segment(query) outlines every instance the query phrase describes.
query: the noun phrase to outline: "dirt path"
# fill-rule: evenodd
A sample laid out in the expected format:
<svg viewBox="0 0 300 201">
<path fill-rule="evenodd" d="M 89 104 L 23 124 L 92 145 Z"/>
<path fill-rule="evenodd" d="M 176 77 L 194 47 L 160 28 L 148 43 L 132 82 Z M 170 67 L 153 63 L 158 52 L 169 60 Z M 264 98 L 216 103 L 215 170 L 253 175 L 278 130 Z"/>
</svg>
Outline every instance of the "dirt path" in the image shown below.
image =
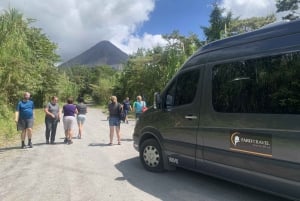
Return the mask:
<svg viewBox="0 0 300 201">
<path fill-rule="evenodd" d="M 117 145 L 115 140 L 113 146 L 107 146 L 109 129 L 106 117 L 99 109 L 89 109 L 82 139 L 74 139 L 74 144 L 68 145 L 63 143 L 64 134 L 62 122 L 58 127 L 56 145 L 46 145 L 44 137 L 44 127 L 34 130 L 33 149 L 20 150 L 20 144 L 6 148 L 0 148 L 0 201 L 7 201 L 154 201 L 158 200 L 171 201 L 262 201 L 268 200 L 277 201 L 283 201 L 284 199 L 200 174 L 180 169 L 172 172 L 158 173 L 152 173 L 145 170 L 139 161 L 138 154 L 133 148 L 132 135 L 135 123 L 134 121 L 121 125 L 122 145 Z"/>
<path fill-rule="evenodd" d="M 44 133 L 44 127 L 34 130 L 33 143 L 35 148 L 31 149 L 21 150 L 19 144 L 13 147 L 0 149 L 0 200 L 4 201 L 25 200 L 23 201 L 35 200 L 39 201 L 50 200 L 134 200 L 135 195 L 134 189 L 129 187 L 122 174 L 114 166 L 125 158 L 136 157 L 138 153 L 132 148 L 132 133 L 134 126 L 134 121 L 121 125 L 122 141 L 122 145 L 116 145 L 116 137 L 114 141 L 115 146 L 107 146 L 109 129 L 106 117 L 99 109 L 89 109 L 85 126 L 85 131 L 82 139 L 74 139 L 74 144 L 68 145 L 63 143 L 64 134 L 62 122 L 58 126 L 57 136 L 55 145 L 49 145 L 45 144 Z M 125 198 L 130 195 L 130 199 Z"/>
</svg>

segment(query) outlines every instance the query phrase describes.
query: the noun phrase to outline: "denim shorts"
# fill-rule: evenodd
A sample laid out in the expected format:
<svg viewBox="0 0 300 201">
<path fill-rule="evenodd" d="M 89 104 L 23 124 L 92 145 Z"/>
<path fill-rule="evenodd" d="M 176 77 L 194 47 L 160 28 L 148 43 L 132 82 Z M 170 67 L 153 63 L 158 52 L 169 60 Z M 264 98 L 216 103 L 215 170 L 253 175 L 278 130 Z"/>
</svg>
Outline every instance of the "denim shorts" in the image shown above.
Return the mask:
<svg viewBox="0 0 300 201">
<path fill-rule="evenodd" d="M 129 112 L 129 110 L 124 110 L 125 115 L 127 116 Z"/>
<path fill-rule="evenodd" d="M 140 112 L 141 113 L 136 113 L 136 119 L 140 119 L 139 118 L 142 113 Z"/>
<path fill-rule="evenodd" d="M 80 114 L 77 116 L 77 123 L 79 123 L 84 124 L 84 123 L 86 119 L 86 115 Z"/>
<path fill-rule="evenodd" d="M 120 126 L 120 119 L 117 117 L 110 117 L 109 120 L 109 126 Z"/>
</svg>

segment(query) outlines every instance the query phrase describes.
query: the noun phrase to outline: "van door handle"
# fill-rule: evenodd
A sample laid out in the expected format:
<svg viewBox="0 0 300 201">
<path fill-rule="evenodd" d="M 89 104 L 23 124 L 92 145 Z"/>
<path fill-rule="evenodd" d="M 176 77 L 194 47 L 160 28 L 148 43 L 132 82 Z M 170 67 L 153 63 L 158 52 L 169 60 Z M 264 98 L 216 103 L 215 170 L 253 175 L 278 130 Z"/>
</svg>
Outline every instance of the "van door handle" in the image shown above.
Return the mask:
<svg viewBox="0 0 300 201">
<path fill-rule="evenodd" d="M 199 117 L 191 115 L 186 115 L 185 118 L 190 120 L 197 119 Z"/>
</svg>

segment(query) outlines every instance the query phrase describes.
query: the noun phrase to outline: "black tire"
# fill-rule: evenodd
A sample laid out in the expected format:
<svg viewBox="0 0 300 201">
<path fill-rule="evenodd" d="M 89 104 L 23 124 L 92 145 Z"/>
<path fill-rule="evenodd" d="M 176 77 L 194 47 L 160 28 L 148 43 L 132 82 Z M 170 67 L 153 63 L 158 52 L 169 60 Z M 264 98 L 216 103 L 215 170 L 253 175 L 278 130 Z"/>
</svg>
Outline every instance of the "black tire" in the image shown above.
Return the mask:
<svg viewBox="0 0 300 201">
<path fill-rule="evenodd" d="M 157 141 L 154 139 L 148 139 L 144 141 L 141 146 L 139 156 L 140 154 L 140 159 L 144 167 L 149 171 L 156 172 L 160 172 L 164 171 L 164 168 L 162 154 L 161 148 Z"/>
</svg>

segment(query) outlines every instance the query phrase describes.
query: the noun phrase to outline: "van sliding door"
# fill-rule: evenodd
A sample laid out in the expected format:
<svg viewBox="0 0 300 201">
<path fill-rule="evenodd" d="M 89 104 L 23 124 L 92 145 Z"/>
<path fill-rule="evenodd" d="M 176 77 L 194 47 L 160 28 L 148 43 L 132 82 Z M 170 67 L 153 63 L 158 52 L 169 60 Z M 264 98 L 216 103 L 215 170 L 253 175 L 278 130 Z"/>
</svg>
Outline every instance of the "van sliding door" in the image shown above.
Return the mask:
<svg viewBox="0 0 300 201">
<path fill-rule="evenodd" d="M 166 153 L 167 153 L 169 162 L 177 166 L 182 166 L 191 168 L 195 168 L 195 154 L 196 142 L 199 120 L 199 100 L 197 95 L 200 72 L 199 68 L 182 71 L 178 74 L 168 86 L 162 98 L 163 100 L 163 111 L 160 117 L 160 122 L 162 122 L 160 130 L 162 135 Z"/>
</svg>

